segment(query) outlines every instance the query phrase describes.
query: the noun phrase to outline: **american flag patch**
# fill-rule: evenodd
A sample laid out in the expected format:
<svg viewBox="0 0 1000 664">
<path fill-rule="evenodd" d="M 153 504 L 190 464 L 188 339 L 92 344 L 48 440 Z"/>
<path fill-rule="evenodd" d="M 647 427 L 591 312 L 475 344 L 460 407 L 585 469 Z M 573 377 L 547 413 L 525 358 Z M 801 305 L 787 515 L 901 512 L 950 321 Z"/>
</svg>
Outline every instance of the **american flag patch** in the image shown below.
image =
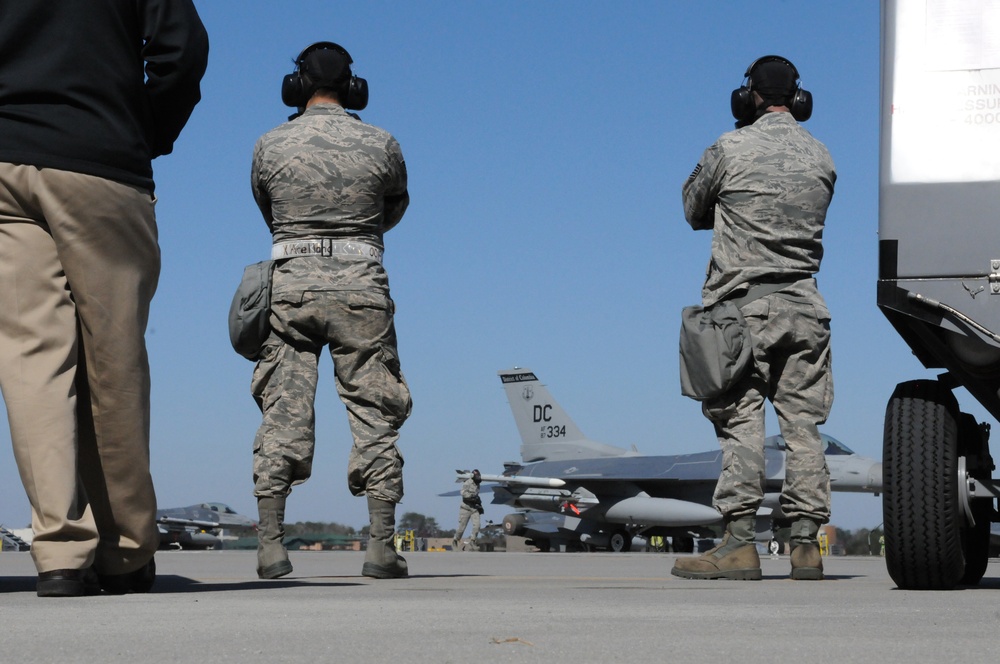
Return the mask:
<svg viewBox="0 0 1000 664">
<path fill-rule="evenodd" d="M 693 180 L 700 172 L 702 169 L 702 165 L 699 163 L 695 168 L 689 177 L 689 180 Z"/>
</svg>

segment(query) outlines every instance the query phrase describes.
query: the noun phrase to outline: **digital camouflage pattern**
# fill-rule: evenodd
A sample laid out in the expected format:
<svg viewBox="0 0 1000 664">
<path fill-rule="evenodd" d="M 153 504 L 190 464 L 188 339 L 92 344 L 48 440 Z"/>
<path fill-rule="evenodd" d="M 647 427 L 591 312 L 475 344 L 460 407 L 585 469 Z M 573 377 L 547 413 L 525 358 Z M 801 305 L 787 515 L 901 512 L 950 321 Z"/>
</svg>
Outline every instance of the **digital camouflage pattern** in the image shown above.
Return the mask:
<svg viewBox="0 0 1000 664">
<path fill-rule="evenodd" d="M 461 539 L 471 517 L 472 523 L 472 529 L 470 533 L 470 538 L 473 542 L 477 539 L 481 526 L 480 514 L 475 505 L 479 496 L 479 487 L 471 477 L 463 482 L 460 492 L 462 499 L 459 510 L 459 522 L 454 539 L 457 540 Z"/>
<path fill-rule="evenodd" d="M 812 276 L 821 269 L 823 228 L 836 177 L 833 162 L 825 146 L 800 127 L 788 112 L 766 113 L 752 125 L 725 134 L 706 151 L 682 191 L 686 219 L 695 230 L 713 229 L 712 253 L 702 294 L 704 306 L 744 293 L 752 284 L 779 281 L 795 282 L 777 292 L 752 301 L 741 307 L 751 333 L 754 365 L 729 393 L 703 403 L 703 412 L 713 423 L 724 455 L 722 472 L 715 492 L 714 505 L 728 520 L 754 514 L 763 499 L 764 467 L 764 400 L 771 400 L 788 447 L 781 504 L 786 516 L 826 523 L 831 510 L 829 476 L 818 428 L 828 417 L 833 399 L 830 340 L 830 314 Z"/>
<path fill-rule="evenodd" d="M 789 113 L 775 112 L 765 114 L 752 125 L 724 134 L 705 151 L 697 167 L 682 188 L 685 217 L 695 230 L 714 228 L 711 257 L 703 290 L 703 304 L 707 307 L 748 283 L 763 280 L 806 278 L 818 272 L 823 254 L 822 237 L 826 213 L 832 197 L 836 178 L 833 162 L 826 147 L 799 125 Z"/>
<path fill-rule="evenodd" d="M 479 486 L 471 477 L 464 481 L 461 487 L 460 491 L 462 499 L 462 508 L 475 509 L 475 504 L 479 501 L 475 500 L 479 497 Z"/>
<path fill-rule="evenodd" d="M 360 121 L 336 104 L 317 104 L 305 110 L 303 114 L 263 135 L 255 146 L 252 164 L 251 180 L 254 196 L 272 233 L 274 242 L 314 238 L 332 238 L 365 240 L 382 248 L 382 236 L 399 222 L 408 204 L 406 167 L 399 144 L 388 132 Z"/>
<path fill-rule="evenodd" d="M 754 514 L 763 499 L 764 467 L 764 400 L 770 400 L 776 413 L 781 433 L 787 443 L 785 478 L 780 502 L 783 512 L 793 520 L 800 517 L 826 523 L 830 514 L 830 488 L 829 473 L 818 428 L 828 417 L 833 401 L 830 337 L 830 316 L 818 293 L 814 303 L 791 299 L 784 292 L 766 296 L 745 305 L 741 310 L 749 326 L 754 360 L 750 370 L 732 390 L 717 398 L 703 402 L 703 412 L 713 423 L 723 451 L 723 470 L 716 488 L 713 505 L 725 516 L 735 518 Z M 807 290 L 812 281 L 807 279 L 798 286 L 799 291 Z"/>
<path fill-rule="evenodd" d="M 397 504 L 403 496 L 402 457 L 397 447 L 399 429 L 411 412 L 411 397 L 399 364 L 388 278 L 379 260 L 358 256 L 299 256 L 278 261 L 272 281 L 271 333 L 254 370 L 251 392 L 264 414 L 254 442 L 255 496 L 282 496 L 310 476 L 315 442 L 315 402 L 319 357 L 325 346 L 333 357 L 337 390 L 346 407 L 354 442 L 348 462 L 348 485 L 352 493 Z M 398 144 L 386 131 L 364 124 L 335 105 L 322 104 L 308 108 L 302 116 L 263 135 L 255 148 L 252 171 L 254 195 L 276 241 L 333 237 L 369 242 L 382 248 L 382 234 L 400 220 L 408 202 L 405 165 Z"/>
</svg>

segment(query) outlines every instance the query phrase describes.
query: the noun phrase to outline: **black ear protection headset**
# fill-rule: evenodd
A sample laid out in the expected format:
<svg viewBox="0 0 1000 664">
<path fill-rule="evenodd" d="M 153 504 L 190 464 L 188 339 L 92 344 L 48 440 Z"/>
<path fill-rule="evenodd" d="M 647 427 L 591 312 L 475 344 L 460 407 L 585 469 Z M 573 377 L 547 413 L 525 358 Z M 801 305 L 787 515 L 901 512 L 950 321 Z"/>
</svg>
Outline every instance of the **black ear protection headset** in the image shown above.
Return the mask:
<svg viewBox="0 0 1000 664">
<path fill-rule="evenodd" d="M 813 105 L 812 94 L 808 91 L 801 88 L 797 70 L 791 62 L 781 56 L 769 55 L 757 59 L 748 67 L 744 75 L 744 84 L 731 92 L 731 110 L 734 118 L 738 120 L 737 126 L 744 126 L 753 122 L 757 113 L 757 109 L 752 94 L 752 74 L 756 67 L 764 63 L 777 61 L 787 65 L 792 71 L 795 81 L 795 89 L 791 97 L 789 109 L 794 119 L 800 122 L 808 120 L 811 116 Z"/>
<path fill-rule="evenodd" d="M 327 87 L 335 90 L 341 103 L 345 109 L 362 111 L 367 105 L 369 96 L 367 81 L 354 75 L 349 66 L 354 62 L 344 47 L 332 42 L 317 42 L 304 49 L 295 60 L 295 71 L 285 76 L 282 82 L 281 96 L 284 104 L 302 109 L 318 88 Z M 346 60 L 347 77 L 342 80 L 332 81 L 317 78 L 318 72 L 309 72 L 307 58 L 317 50 L 334 50 Z"/>
</svg>

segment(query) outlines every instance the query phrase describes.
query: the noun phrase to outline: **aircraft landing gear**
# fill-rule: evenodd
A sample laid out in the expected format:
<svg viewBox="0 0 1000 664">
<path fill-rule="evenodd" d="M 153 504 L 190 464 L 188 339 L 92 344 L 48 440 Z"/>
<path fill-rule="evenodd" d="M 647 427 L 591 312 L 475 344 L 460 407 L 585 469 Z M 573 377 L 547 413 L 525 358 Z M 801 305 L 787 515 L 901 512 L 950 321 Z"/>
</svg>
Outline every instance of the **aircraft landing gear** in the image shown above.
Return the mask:
<svg viewBox="0 0 1000 664">
<path fill-rule="evenodd" d="M 991 523 L 994 513 L 993 500 L 971 498 L 969 488 L 969 479 L 976 479 L 988 484 L 991 480 L 993 462 L 988 449 L 989 425 L 980 425 L 971 414 L 961 413 L 959 420 L 959 462 L 960 504 L 965 507 L 965 526 L 962 532 L 962 546 L 965 559 L 965 570 L 960 581 L 961 585 L 977 585 L 985 574 L 988 565 Z"/>
<path fill-rule="evenodd" d="M 990 522 L 994 512 L 992 499 L 970 496 L 970 484 L 977 479 L 991 484 L 992 460 L 989 456 L 986 428 L 977 424 L 972 416 L 960 412 L 955 397 L 945 385 L 936 380 L 917 380 L 898 384 L 886 408 L 883 455 L 884 483 L 883 508 L 886 564 L 891 577 L 901 589 L 949 590 L 957 585 L 978 583 L 986 569 Z"/>
<path fill-rule="evenodd" d="M 672 540 L 671 548 L 674 553 L 693 553 L 695 550 L 695 542 L 693 537 L 679 536 L 674 536 Z"/>
<path fill-rule="evenodd" d="M 609 550 L 615 552 L 629 552 L 631 549 L 632 541 L 632 537 L 625 529 L 620 529 L 613 532 L 609 539 Z"/>
</svg>

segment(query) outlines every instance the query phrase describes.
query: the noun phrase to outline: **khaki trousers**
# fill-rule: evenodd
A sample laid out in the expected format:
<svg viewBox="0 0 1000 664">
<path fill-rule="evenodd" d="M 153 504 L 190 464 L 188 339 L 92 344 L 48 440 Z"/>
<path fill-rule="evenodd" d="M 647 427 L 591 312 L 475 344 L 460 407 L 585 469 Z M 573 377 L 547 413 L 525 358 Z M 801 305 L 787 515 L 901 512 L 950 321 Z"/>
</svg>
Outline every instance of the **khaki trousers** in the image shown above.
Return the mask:
<svg viewBox="0 0 1000 664">
<path fill-rule="evenodd" d="M 143 189 L 87 175 L 0 162 L 0 387 L 7 410 L 15 459 L 31 506 L 34 535 L 32 554 L 38 571 L 93 566 L 99 574 L 123 574 L 144 566 L 158 547 L 155 495 L 149 469 L 149 371 L 144 338 L 150 303 L 158 282 L 160 260 L 152 195 Z"/>
</svg>

